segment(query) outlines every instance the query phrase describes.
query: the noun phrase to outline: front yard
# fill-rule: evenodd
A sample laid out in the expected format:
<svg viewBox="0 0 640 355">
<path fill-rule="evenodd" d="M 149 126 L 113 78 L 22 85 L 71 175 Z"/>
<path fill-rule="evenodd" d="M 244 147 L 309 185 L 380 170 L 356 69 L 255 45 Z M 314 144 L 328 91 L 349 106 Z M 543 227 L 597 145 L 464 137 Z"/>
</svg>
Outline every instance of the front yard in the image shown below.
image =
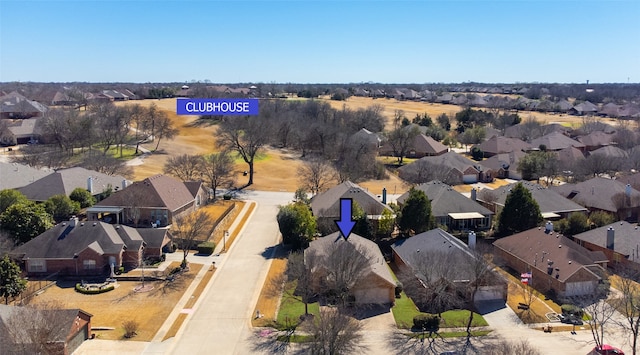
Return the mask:
<svg viewBox="0 0 640 355">
<path fill-rule="evenodd" d="M 151 341 L 180 299 L 202 266 L 197 264 L 190 264 L 190 270 L 171 282 L 163 281 L 146 281 L 145 284 L 153 285 L 154 289 L 148 292 L 137 293 L 132 290 L 140 285 L 140 281 L 120 281 L 114 290 L 102 294 L 90 295 L 80 294 L 74 290 L 75 282 L 63 282 L 49 288 L 43 293 L 32 299 L 31 304 L 51 302 L 60 303 L 63 308 L 79 308 L 93 315 L 92 320 L 92 327 L 115 328 L 111 330 L 97 330 L 93 331 L 99 339 L 122 340 L 124 332 L 122 323 L 131 320 L 138 322 L 139 327 L 133 340 L 138 341 Z"/>
</svg>

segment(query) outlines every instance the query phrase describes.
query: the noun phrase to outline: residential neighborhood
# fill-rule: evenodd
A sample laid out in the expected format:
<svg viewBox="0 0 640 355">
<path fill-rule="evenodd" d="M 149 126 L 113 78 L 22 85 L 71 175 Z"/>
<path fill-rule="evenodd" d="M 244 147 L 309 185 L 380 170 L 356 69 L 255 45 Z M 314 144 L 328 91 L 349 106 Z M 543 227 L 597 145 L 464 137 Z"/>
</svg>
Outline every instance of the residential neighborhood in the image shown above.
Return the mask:
<svg viewBox="0 0 640 355">
<path fill-rule="evenodd" d="M 0 0 L 0 355 L 159 355 L 163 354 L 460 355 L 640 355 L 640 20 L 640 3 L 633 1 L 466 1 L 32 1 Z"/>
</svg>

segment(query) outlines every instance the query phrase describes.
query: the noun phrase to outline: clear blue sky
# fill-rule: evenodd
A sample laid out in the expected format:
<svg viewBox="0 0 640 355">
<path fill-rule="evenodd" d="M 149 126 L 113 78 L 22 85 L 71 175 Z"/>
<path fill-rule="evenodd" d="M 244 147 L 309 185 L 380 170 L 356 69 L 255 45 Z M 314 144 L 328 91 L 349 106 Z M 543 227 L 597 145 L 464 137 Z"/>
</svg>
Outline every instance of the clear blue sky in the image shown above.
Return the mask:
<svg viewBox="0 0 640 355">
<path fill-rule="evenodd" d="M 640 0 L 615 1 L 563 0 L 533 1 L 277 1 L 21 1 L 0 0 L 0 81 L 177 82 L 208 80 L 217 83 L 255 82 L 342 83 L 371 81 L 384 83 L 481 82 L 640 82 Z"/>
</svg>

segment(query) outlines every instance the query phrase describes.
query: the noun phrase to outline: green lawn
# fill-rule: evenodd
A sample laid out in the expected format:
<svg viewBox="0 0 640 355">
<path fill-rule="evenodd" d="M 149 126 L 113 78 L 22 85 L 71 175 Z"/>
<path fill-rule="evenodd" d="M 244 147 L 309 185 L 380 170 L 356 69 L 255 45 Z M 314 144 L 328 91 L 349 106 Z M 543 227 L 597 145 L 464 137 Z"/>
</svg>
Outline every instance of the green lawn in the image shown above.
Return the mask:
<svg viewBox="0 0 640 355">
<path fill-rule="evenodd" d="M 452 310 L 442 313 L 442 317 L 440 325 L 441 328 L 460 327 L 466 327 L 468 321 L 469 315 L 469 310 Z M 488 324 L 484 318 L 479 314 L 474 312 L 472 324 L 472 327 L 488 326 Z"/>
<path fill-rule="evenodd" d="M 397 326 L 399 328 L 410 329 L 413 325 L 413 318 L 420 313 L 414 303 L 403 291 L 400 298 L 396 298 L 395 304 L 392 308 L 392 312 Z"/>
<path fill-rule="evenodd" d="M 276 322 L 279 328 L 284 328 L 299 324 L 300 316 L 304 315 L 305 307 L 304 303 L 303 303 L 294 297 L 290 296 L 295 288 L 297 283 L 293 282 L 286 286 L 286 290 L 283 294 L 277 316 Z M 308 304 L 308 310 L 310 314 L 319 315 L 319 304 L 316 302 Z"/>
</svg>

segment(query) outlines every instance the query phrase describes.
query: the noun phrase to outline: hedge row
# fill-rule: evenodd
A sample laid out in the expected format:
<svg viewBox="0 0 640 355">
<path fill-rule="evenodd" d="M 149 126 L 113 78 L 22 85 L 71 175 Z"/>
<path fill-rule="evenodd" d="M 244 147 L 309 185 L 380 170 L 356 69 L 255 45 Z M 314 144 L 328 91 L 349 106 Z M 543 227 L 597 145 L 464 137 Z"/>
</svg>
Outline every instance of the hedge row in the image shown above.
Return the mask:
<svg viewBox="0 0 640 355">
<path fill-rule="evenodd" d="M 81 284 L 77 283 L 75 286 L 75 290 L 80 293 L 85 294 L 98 294 L 107 292 L 112 290 L 115 289 L 115 285 L 110 285 L 100 289 L 87 289 L 83 288 Z"/>
<path fill-rule="evenodd" d="M 215 243 L 211 242 L 204 242 L 199 244 L 198 244 L 197 248 L 199 254 L 209 255 L 213 254 L 215 247 Z"/>
</svg>

